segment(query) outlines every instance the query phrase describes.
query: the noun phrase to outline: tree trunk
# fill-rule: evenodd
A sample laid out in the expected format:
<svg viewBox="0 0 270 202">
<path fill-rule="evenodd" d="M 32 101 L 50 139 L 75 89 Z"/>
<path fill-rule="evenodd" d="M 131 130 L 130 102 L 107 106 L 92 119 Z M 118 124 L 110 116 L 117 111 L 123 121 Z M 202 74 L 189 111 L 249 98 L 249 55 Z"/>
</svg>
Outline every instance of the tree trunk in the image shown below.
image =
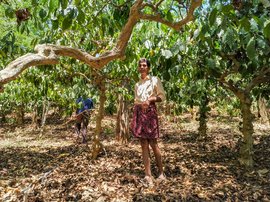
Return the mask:
<svg viewBox="0 0 270 202">
<path fill-rule="evenodd" d="M 265 102 L 267 102 L 265 98 L 261 97 L 261 95 L 260 95 L 257 101 L 258 109 L 258 116 L 260 119 L 262 123 L 269 123 L 269 117 L 267 107 L 267 103 Z"/>
<path fill-rule="evenodd" d="M 253 128 L 253 123 L 254 116 L 251 112 L 251 100 L 250 98 L 246 96 L 244 100 L 240 100 L 241 102 L 241 109 L 243 120 L 243 124 L 241 129 L 240 129 L 243 135 L 243 139 L 242 143 L 240 147 L 240 163 L 246 167 L 249 168 L 253 167 L 253 139 L 252 135 L 254 131 Z"/>
<path fill-rule="evenodd" d="M 95 159 L 96 159 L 102 148 L 102 145 L 100 141 L 100 136 L 102 128 L 102 120 L 104 116 L 104 107 L 106 99 L 105 90 L 106 92 L 105 83 L 103 82 L 101 82 L 98 87 L 99 88 L 100 98 L 99 108 L 98 113 L 96 119 L 96 126 L 94 135 L 93 139 L 92 152 L 92 158 Z"/>
<path fill-rule="evenodd" d="M 208 105 L 209 101 L 207 95 L 205 95 L 200 99 L 202 99 L 201 104 L 199 107 L 199 129 L 198 127 L 199 134 L 201 138 L 206 137 L 207 133 L 207 116 L 209 109 Z"/>
<path fill-rule="evenodd" d="M 37 103 L 35 103 L 34 108 L 34 110 L 32 116 L 32 123 L 35 129 L 39 128 L 40 126 L 38 119 L 38 107 Z"/>
<path fill-rule="evenodd" d="M 45 125 L 48 113 L 50 107 L 50 103 L 44 96 L 43 102 L 43 106 L 41 120 L 41 135 L 43 134 L 45 127 Z"/>
<path fill-rule="evenodd" d="M 25 105 L 21 104 L 17 107 L 16 116 L 16 120 L 18 125 L 22 125 L 24 121 L 24 106 Z"/>
<path fill-rule="evenodd" d="M 190 115 L 191 113 L 192 120 L 196 120 L 196 111 L 193 105 L 191 105 L 189 109 Z"/>
<path fill-rule="evenodd" d="M 129 132 L 129 117 L 128 102 L 125 100 L 124 99 L 123 95 L 120 94 L 119 97 L 118 109 L 117 114 L 116 132 L 116 139 L 121 142 L 126 143 L 130 137 Z"/>
</svg>

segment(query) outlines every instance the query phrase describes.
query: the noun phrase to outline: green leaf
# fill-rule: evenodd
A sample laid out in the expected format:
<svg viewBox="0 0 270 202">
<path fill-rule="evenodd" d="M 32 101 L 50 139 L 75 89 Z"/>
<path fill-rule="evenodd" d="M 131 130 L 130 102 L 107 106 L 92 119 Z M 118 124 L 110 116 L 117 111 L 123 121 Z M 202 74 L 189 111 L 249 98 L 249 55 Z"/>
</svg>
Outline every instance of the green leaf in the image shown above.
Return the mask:
<svg viewBox="0 0 270 202">
<path fill-rule="evenodd" d="M 31 45 L 34 46 L 37 44 L 38 40 L 38 38 L 34 38 L 31 42 Z"/>
<path fill-rule="evenodd" d="M 235 37 L 233 29 L 231 29 L 229 28 L 225 33 L 223 37 L 223 41 L 226 45 L 227 43 L 229 47 L 232 48 L 235 42 Z"/>
<path fill-rule="evenodd" d="M 75 0 L 75 5 L 78 6 L 80 5 L 81 1 L 82 0 Z"/>
<path fill-rule="evenodd" d="M 10 17 L 8 18 L 13 18 L 14 16 L 15 11 L 9 6 L 5 9 L 5 16 Z"/>
<path fill-rule="evenodd" d="M 258 31 L 258 24 L 255 19 L 257 18 L 252 18 L 250 21 L 250 23 L 252 31 Z"/>
<path fill-rule="evenodd" d="M 261 1 L 263 5 L 266 9 L 267 8 L 270 6 L 270 4 L 269 0 L 260 0 L 260 3 Z"/>
<path fill-rule="evenodd" d="M 39 15 L 41 19 L 44 19 L 45 18 L 47 14 L 46 10 L 44 10 L 43 8 L 39 11 Z"/>
<path fill-rule="evenodd" d="M 255 45 L 255 39 L 253 36 L 248 43 L 247 46 L 247 54 L 250 60 L 254 59 L 256 54 Z"/>
<path fill-rule="evenodd" d="M 57 9 L 58 1 L 59 0 L 49 0 L 49 11 L 52 12 L 53 12 L 56 7 Z"/>
<path fill-rule="evenodd" d="M 72 20 L 68 15 L 64 20 L 62 24 L 62 29 L 65 30 L 70 28 L 72 24 Z"/>
<path fill-rule="evenodd" d="M 62 9 L 66 9 L 68 4 L 68 0 L 59 0 L 60 2 L 60 6 L 61 4 Z"/>
<path fill-rule="evenodd" d="M 77 8 L 74 8 L 70 9 L 70 10 L 68 14 L 69 17 L 73 19 L 77 17 L 78 13 L 78 12 Z"/>
<path fill-rule="evenodd" d="M 268 21 L 267 23 L 266 21 L 264 28 L 263 29 L 263 33 L 265 37 L 269 40 L 270 40 L 270 21 Z"/>
<path fill-rule="evenodd" d="M 168 81 L 169 81 L 171 77 L 169 72 L 167 71 L 166 70 L 163 74 L 163 78 Z"/>
<path fill-rule="evenodd" d="M 166 16 L 168 20 L 168 21 L 173 22 L 173 17 L 170 11 L 168 11 L 166 15 Z"/>
<path fill-rule="evenodd" d="M 222 12 L 225 14 L 227 14 L 234 10 L 233 6 L 230 4 L 227 5 L 222 7 Z"/>
<path fill-rule="evenodd" d="M 58 29 L 59 25 L 59 23 L 57 19 L 56 20 L 52 20 L 52 28 L 55 29 L 53 30 Z"/>
<path fill-rule="evenodd" d="M 207 59 L 207 66 L 211 69 L 215 69 L 216 67 L 216 65 L 215 60 L 211 59 Z"/>
<path fill-rule="evenodd" d="M 214 23 L 216 19 L 217 14 L 217 10 L 215 7 L 210 14 L 209 19 L 209 23 L 211 27 Z"/>
<path fill-rule="evenodd" d="M 32 0 L 32 5 L 34 6 L 38 5 L 39 1 L 40 0 Z"/>
<path fill-rule="evenodd" d="M 216 0 L 211 0 L 209 1 L 210 5 L 214 5 L 213 4 L 215 1 Z"/>
<path fill-rule="evenodd" d="M 248 18 L 245 17 L 241 19 L 240 22 L 240 26 L 244 28 L 245 31 L 249 32 L 251 27 L 250 23 L 248 19 Z"/>
<path fill-rule="evenodd" d="M 81 24 L 83 24 L 85 21 L 85 15 L 83 11 L 79 9 L 79 11 L 78 9 L 79 13 L 77 17 L 78 22 Z"/>
</svg>

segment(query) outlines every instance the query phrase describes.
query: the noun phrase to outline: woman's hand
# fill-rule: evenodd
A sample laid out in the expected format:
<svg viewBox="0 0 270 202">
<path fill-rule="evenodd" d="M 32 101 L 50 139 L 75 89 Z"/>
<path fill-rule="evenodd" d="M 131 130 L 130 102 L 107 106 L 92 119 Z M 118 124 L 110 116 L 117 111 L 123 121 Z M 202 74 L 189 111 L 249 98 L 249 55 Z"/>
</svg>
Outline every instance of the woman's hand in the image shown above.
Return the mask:
<svg viewBox="0 0 270 202">
<path fill-rule="evenodd" d="M 160 102 L 161 100 L 161 98 L 157 96 L 153 97 L 148 98 L 148 100 L 147 100 L 142 103 L 141 104 L 142 109 L 143 113 L 146 113 L 150 104 L 151 103 Z"/>
<path fill-rule="evenodd" d="M 150 104 L 150 102 L 151 101 L 147 100 L 141 104 L 142 109 L 143 113 L 146 113 Z"/>
</svg>

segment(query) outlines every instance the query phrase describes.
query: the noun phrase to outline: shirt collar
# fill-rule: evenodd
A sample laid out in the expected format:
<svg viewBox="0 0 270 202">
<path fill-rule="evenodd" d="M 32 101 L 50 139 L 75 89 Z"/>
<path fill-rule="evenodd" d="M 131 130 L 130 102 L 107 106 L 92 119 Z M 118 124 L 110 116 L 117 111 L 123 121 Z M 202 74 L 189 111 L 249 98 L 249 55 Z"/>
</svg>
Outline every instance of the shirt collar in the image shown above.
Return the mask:
<svg viewBox="0 0 270 202">
<path fill-rule="evenodd" d="M 141 83 L 142 82 L 148 80 L 150 80 L 151 76 L 149 75 L 148 75 L 143 79 L 140 78 Z"/>
</svg>

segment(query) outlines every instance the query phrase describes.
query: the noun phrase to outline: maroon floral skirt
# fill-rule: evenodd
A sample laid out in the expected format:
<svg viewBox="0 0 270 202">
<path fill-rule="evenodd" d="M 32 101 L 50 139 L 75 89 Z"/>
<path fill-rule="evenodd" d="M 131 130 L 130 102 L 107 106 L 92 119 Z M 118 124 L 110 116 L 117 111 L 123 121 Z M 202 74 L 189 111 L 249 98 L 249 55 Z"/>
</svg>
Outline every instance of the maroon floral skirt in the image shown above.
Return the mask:
<svg viewBox="0 0 270 202">
<path fill-rule="evenodd" d="M 147 111 L 144 113 L 140 105 L 135 105 L 134 107 L 133 118 L 131 124 L 131 130 L 134 136 L 138 138 L 152 139 L 159 138 L 159 127 L 158 120 L 157 109 L 155 104 L 150 104 Z"/>
</svg>

